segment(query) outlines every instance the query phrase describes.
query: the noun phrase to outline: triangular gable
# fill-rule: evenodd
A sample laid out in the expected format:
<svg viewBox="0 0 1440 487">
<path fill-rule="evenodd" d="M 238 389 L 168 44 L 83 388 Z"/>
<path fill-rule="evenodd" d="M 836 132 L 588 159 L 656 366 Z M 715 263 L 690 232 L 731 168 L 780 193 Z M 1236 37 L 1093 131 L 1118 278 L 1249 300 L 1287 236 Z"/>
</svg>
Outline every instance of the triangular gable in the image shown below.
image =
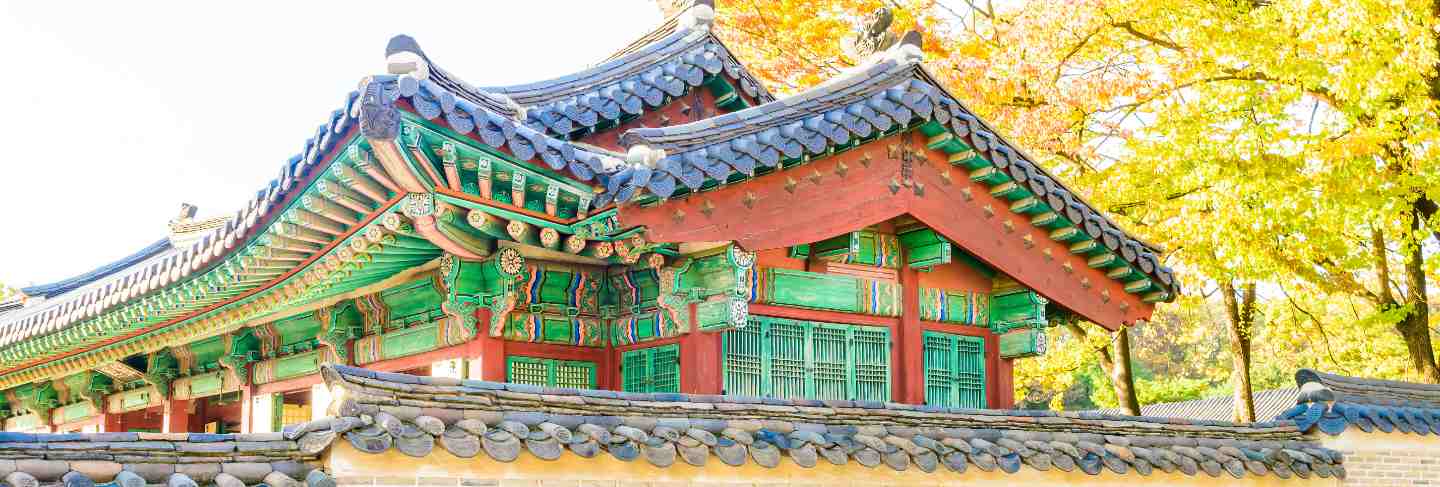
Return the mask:
<svg viewBox="0 0 1440 487">
<path fill-rule="evenodd" d="M 611 177 L 607 188 L 615 200 L 639 203 L 620 207 L 621 223 L 646 227 L 652 242 L 735 240 L 750 251 L 807 243 L 904 215 L 916 218 L 994 267 L 1088 319 L 1113 327 L 1148 318 L 1154 302 L 1172 298 L 1177 281 L 1148 246 L 1129 236 L 1005 141 L 933 81 L 919 64 L 918 45 L 900 45 L 865 66 L 790 98 L 692 124 L 627 131 L 625 138 L 638 158 Z"/>
</svg>

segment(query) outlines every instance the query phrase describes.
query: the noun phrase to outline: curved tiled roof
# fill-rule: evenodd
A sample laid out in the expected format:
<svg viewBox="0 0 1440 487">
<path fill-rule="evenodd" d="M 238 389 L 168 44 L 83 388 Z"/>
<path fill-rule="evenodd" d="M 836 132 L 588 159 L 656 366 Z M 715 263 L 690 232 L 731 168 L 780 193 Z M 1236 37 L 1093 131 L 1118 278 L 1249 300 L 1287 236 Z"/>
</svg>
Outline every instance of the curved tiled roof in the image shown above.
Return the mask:
<svg viewBox="0 0 1440 487">
<path fill-rule="evenodd" d="M 143 487 L 147 485 L 167 485 L 171 487 L 194 487 L 201 485 L 224 487 L 251 486 L 334 486 L 333 479 L 317 466 L 321 454 L 337 436 L 326 423 L 305 424 L 294 433 L 220 434 L 183 433 L 173 434 L 124 432 L 106 433 L 29 434 L 0 432 L 0 476 L 9 487 L 59 486 L 91 486 L 102 483 L 116 487 Z"/>
<path fill-rule="evenodd" d="M 774 99 L 708 30 L 689 30 L 681 29 L 636 51 L 586 70 L 559 78 L 534 83 L 485 89 L 508 96 L 527 108 L 527 119 L 560 136 L 581 128 L 592 127 L 602 122 L 618 120 L 625 115 L 639 115 L 646 110 L 663 106 L 667 101 L 701 85 L 709 75 L 723 74 L 738 81 L 740 90 L 748 96 L 766 102 Z"/>
<path fill-rule="evenodd" d="M 590 146 L 570 142 L 547 134 L 500 112 L 495 111 L 450 91 L 434 79 L 420 79 L 411 74 L 374 76 L 366 80 L 366 90 L 377 90 L 388 104 L 403 100 L 413 107 L 416 114 L 427 120 L 443 119 L 452 129 L 461 134 L 475 134 L 485 144 L 498 149 L 506 149 L 519 160 L 531 162 L 537 157 L 548 167 L 555 170 L 566 170 L 582 181 L 589 181 L 599 176 L 602 180 L 620 167 L 614 154 Z"/>
<path fill-rule="evenodd" d="M 106 270 L 103 277 L 93 279 L 78 288 L 17 312 L 7 314 L 0 321 L 0 348 L 26 339 L 55 332 L 71 325 L 97 316 L 122 304 L 203 273 L 243 246 L 246 239 L 271 220 L 272 214 L 283 198 L 340 141 L 339 136 L 351 128 L 358 106 L 352 106 L 359 92 L 350 92 L 345 99 L 346 109 L 332 111 L 327 122 L 317 128 L 314 136 L 306 141 L 301 152 L 281 165 L 280 174 L 262 189 L 225 224 L 190 244 L 179 247 L 167 246 L 162 252 Z"/>
<path fill-rule="evenodd" d="M 1421 435 L 1440 434 L 1440 385 L 1352 377 L 1302 369 L 1295 374 L 1300 393 L 1295 406 L 1281 414 L 1280 418 L 1295 421 L 1304 431 L 1314 428 L 1331 435 L 1339 435 L 1352 425 L 1366 432 L 1378 431 L 1388 433 L 1396 431 Z"/>
<path fill-rule="evenodd" d="M 496 461 L 511 462 L 524 452 L 549 461 L 568 452 L 586 458 L 604 454 L 626 461 L 642 458 L 660 468 L 682 463 L 699 466 L 715 460 L 734 467 L 750 462 L 775 468 L 784 459 L 807 469 L 823 462 L 905 470 L 964 472 L 971 468 L 1015 473 L 1021 469 L 1148 474 L 1155 470 L 1240 478 L 1251 475 L 1344 477 L 1341 454 L 1305 439 L 1292 422 L 1237 424 L 1166 419 L 1023 411 L 972 410 L 859 401 L 780 400 L 765 398 L 563 389 L 377 372 L 351 367 L 326 365 L 321 369 L 331 390 L 344 390 L 337 409 L 342 416 L 372 416 L 375 424 L 345 432 L 345 439 L 362 452 L 381 453 L 393 448 L 408 456 L 425 457 L 438 447 L 464 459 L 483 453 Z"/>
<path fill-rule="evenodd" d="M 272 221 L 278 205 L 312 173 L 315 166 L 341 142 L 340 137 L 358 123 L 364 105 L 358 90 L 347 95 L 343 109 L 336 110 L 306 143 L 302 151 L 282 165 L 280 173 L 227 222 L 191 244 L 178 246 L 138 261 L 128 260 L 93 272 L 102 276 L 90 279 L 81 287 L 0 317 L 0 348 L 55 332 L 172 285 L 200 275 L 236 251 Z M 565 170 L 584 181 L 605 177 L 619 167 L 613 153 L 555 138 L 514 119 L 509 105 L 485 102 L 485 94 L 459 84 L 434 67 L 421 79 L 409 74 L 367 77 L 363 89 L 374 89 L 388 105 L 404 100 L 420 116 L 428 120 L 443 118 L 457 133 L 475 133 L 488 145 L 509 150 L 518 160 L 531 161 L 537 158 L 552 169 Z M 398 36 L 386 51 L 404 50 L 406 36 Z"/>
<path fill-rule="evenodd" d="M 386 53 L 411 52 L 428 62 L 432 81 L 455 95 L 505 117 L 523 116 L 527 126 L 566 138 L 574 132 L 662 106 L 668 101 L 700 86 L 709 76 L 723 74 L 737 81 L 741 92 L 762 102 L 773 101 L 773 97 L 733 56 L 709 30 L 708 24 L 686 25 L 672 17 L 661 27 L 617 55 L 593 67 L 553 79 L 508 86 L 474 87 L 438 67 L 410 36 L 398 36 L 391 41 Z"/>
<path fill-rule="evenodd" d="M 30 297 L 53 297 L 70 291 L 105 277 L 162 253 L 171 248 L 170 241 L 166 238 L 153 243 L 130 255 L 95 269 L 73 277 L 51 283 L 20 288 L 20 292 Z"/>
<path fill-rule="evenodd" d="M 693 192 L 710 181 L 726 181 L 735 176 L 748 177 L 761 170 L 778 168 L 782 161 L 809 155 L 822 156 L 835 147 L 924 122 L 937 123 L 974 148 L 975 152 L 1083 229 L 1093 239 L 1104 242 L 1168 290 L 1178 285 L 1170 269 L 1162 265 L 1154 247 L 1124 233 L 1121 228 L 998 134 L 934 81 L 920 63 L 917 46 L 901 44 L 876 60 L 801 93 L 769 103 L 691 123 L 663 127 L 630 129 L 623 134 L 622 143 L 665 152 L 654 166 L 632 162 L 609 179 L 606 193 L 599 195 L 595 204 L 632 200 L 644 190 L 660 198 L 669 198 L 683 187 Z"/>
<path fill-rule="evenodd" d="M 1195 420 L 1228 421 L 1233 417 L 1233 396 L 1226 396 L 1195 400 L 1143 405 L 1140 412 L 1143 416 L 1181 418 Z M 1274 419 L 1294 404 L 1299 392 L 1297 388 L 1282 388 L 1254 392 L 1253 396 L 1256 418 Z M 1122 410 L 1115 408 L 1099 410 L 1100 412 L 1110 414 L 1125 414 Z"/>
</svg>

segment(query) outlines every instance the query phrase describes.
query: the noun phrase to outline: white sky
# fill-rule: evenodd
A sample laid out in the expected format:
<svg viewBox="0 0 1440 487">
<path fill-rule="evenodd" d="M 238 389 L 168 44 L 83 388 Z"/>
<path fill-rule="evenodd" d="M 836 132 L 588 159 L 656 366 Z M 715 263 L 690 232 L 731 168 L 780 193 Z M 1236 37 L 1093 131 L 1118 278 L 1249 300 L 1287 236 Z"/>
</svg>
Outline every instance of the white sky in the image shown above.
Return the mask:
<svg viewBox="0 0 1440 487">
<path fill-rule="evenodd" d="M 201 217 L 232 213 L 276 174 L 365 75 L 383 72 L 383 48 L 392 34 L 412 34 L 435 62 L 470 83 L 483 86 L 535 81 L 572 72 L 594 63 L 656 26 L 663 19 L 650 0 L 488 1 L 461 2 L 242 2 L 166 2 L 163 6 L 134 2 L 0 2 L 0 87 L 6 99 L 0 113 L 0 203 L 5 219 L 0 235 L 0 282 L 17 287 L 67 278 L 129 254 L 163 237 L 183 201 L 199 205 Z"/>
</svg>

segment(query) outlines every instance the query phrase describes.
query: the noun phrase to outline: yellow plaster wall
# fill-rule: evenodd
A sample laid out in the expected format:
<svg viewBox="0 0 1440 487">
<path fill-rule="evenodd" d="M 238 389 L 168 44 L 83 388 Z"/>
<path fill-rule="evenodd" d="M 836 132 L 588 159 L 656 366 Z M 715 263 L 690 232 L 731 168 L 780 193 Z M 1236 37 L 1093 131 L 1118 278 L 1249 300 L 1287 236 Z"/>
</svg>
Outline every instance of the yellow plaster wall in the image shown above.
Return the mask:
<svg viewBox="0 0 1440 487">
<path fill-rule="evenodd" d="M 1421 435 L 1398 432 L 1388 433 L 1378 432 L 1366 433 L 1352 426 L 1339 436 L 1332 437 L 1322 434 L 1316 437 L 1325 447 L 1341 451 L 1345 456 L 1344 461 L 1347 477 L 1342 485 L 1348 487 L 1391 487 L 1425 485 L 1440 485 L 1440 438 L 1435 435 Z"/>
<path fill-rule="evenodd" d="M 543 461 L 525 452 L 513 463 L 497 462 L 482 454 L 470 459 L 459 458 L 438 447 L 424 459 L 406 456 L 393 449 L 383 454 L 369 454 L 358 451 L 343 439 L 336 439 L 326 459 L 327 469 L 341 486 L 436 486 L 457 487 L 480 486 L 520 487 L 605 487 L 713 485 L 739 486 L 743 485 L 839 487 L 912 486 L 1094 486 L 1117 487 L 1172 486 L 1204 486 L 1268 487 L 1272 486 L 1339 487 L 1339 480 L 1318 478 L 1282 480 L 1272 475 L 1235 479 L 1227 474 L 1215 479 L 1203 473 L 1193 477 L 1156 471 L 1147 477 L 1134 473 L 1119 475 L 1106 471 L 1094 477 L 1081 472 L 1037 471 L 1023 466 L 1018 473 L 985 472 L 973 467 L 961 475 L 942 468 L 933 474 L 914 469 L 898 472 L 886 466 L 868 468 L 855 463 L 837 466 L 821 461 L 815 468 L 802 468 L 784 459 L 778 468 L 769 469 L 750 463 L 740 467 L 730 467 L 712 457 L 705 468 L 694 467 L 679 461 L 667 468 L 654 467 L 642 459 L 624 463 L 604 453 L 594 458 L 586 459 L 566 452 L 558 461 Z"/>
</svg>

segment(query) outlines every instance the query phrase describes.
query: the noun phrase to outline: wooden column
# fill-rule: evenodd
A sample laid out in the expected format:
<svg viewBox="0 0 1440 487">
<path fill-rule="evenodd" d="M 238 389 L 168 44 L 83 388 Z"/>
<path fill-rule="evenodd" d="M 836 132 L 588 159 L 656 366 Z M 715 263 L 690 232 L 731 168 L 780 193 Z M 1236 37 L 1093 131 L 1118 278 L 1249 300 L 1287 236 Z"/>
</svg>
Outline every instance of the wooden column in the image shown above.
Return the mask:
<svg viewBox="0 0 1440 487">
<path fill-rule="evenodd" d="M 505 353 L 505 341 L 497 337 L 484 336 L 479 337 L 481 353 L 479 358 L 480 364 L 480 380 L 499 382 L 504 382 L 506 378 Z"/>
<path fill-rule="evenodd" d="M 681 392 L 695 394 L 722 394 L 723 388 L 721 345 L 721 334 L 696 330 L 685 336 L 681 343 Z"/>
<path fill-rule="evenodd" d="M 122 420 L 123 414 L 113 413 L 107 413 L 102 416 L 102 425 L 101 432 L 125 432 Z"/>
<path fill-rule="evenodd" d="M 189 400 L 181 400 L 171 399 L 164 402 L 163 413 L 162 432 L 167 433 L 179 433 L 188 432 L 193 403 Z"/>
<path fill-rule="evenodd" d="M 723 393 L 722 345 L 722 335 L 718 333 L 701 331 L 697 328 L 687 333 L 681 340 L 680 348 L 681 370 L 681 392 L 693 394 L 719 394 Z M 688 309 L 691 323 L 697 323 L 696 304 L 691 304 Z"/>
<path fill-rule="evenodd" d="M 996 399 L 990 403 L 990 407 L 997 409 L 1011 409 L 1015 408 L 1013 368 L 1014 370 L 1014 359 L 998 359 L 996 370 L 992 377 L 996 385 L 993 397 Z"/>
<path fill-rule="evenodd" d="M 898 402 L 912 404 L 923 404 L 925 399 L 923 359 L 923 329 L 920 321 L 918 292 L 920 287 L 918 270 L 902 265 L 900 272 L 902 314 L 894 342 L 896 352 L 892 353 L 895 374 L 892 395 Z"/>
</svg>

